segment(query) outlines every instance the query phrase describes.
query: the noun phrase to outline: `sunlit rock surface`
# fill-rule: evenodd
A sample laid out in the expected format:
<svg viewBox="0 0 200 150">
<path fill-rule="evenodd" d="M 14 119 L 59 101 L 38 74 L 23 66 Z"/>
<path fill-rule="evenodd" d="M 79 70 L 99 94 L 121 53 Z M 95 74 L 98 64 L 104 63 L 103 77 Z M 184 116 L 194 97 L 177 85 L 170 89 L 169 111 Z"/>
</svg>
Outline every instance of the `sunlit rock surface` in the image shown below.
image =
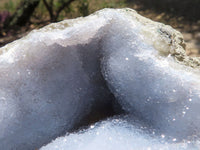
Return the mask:
<svg viewBox="0 0 200 150">
<path fill-rule="evenodd" d="M 62 21 L 62 22 L 49 25 L 39 30 L 32 31 L 29 35 L 6 46 L 0 49 L 0 107 L 0 148 L 8 150 L 16 149 L 22 150 L 39 148 L 57 137 L 69 132 L 78 126 L 89 114 L 92 116 L 91 112 L 110 109 L 117 113 L 120 108 L 115 106 L 118 102 L 123 110 L 128 114 L 137 118 L 151 129 L 156 131 L 157 136 L 166 136 L 166 142 L 170 142 L 167 139 L 176 139 L 172 142 L 179 142 L 179 145 L 188 144 L 186 141 L 197 143 L 200 136 L 200 75 L 199 68 L 200 62 L 198 58 L 192 58 L 185 55 L 184 44 L 181 34 L 170 27 L 159 23 L 154 22 L 139 15 L 134 11 L 130 9 L 104 9 L 84 18 Z M 113 126 L 113 130 L 107 133 L 112 136 L 117 136 L 116 132 L 120 127 L 120 134 L 128 138 L 135 137 L 134 119 L 126 119 L 128 123 L 123 124 L 122 126 L 108 121 L 99 125 L 107 124 L 109 126 L 95 144 L 99 144 L 103 138 L 107 136 L 106 132 Z M 143 146 L 142 142 L 152 144 L 155 148 L 154 138 L 147 134 L 142 132 L 138 135 L 142 138 L 141 144 L 136 144 Z M 91 132 L 89 130 L 83 134 L 73 134 L 66 138 L 73 140 L 73 136 L 87 136 Z M 163 146 L 158 139 L 155 138 L 157 144 Z M 84 149 L 90 150 L 94 146 L 90 146 Z M 127 124 L 131 126 L 131 129 L 126 129 Z M 99 126 L 95 131 L 102 130 Z M 89 142 L 86 138 L 83 144 Z M 90 137 L 93 137 L 92 129 Z M 130 140 L 131 144 L 135 138 Z M 168 145 L 169 148 L 174 145 Z M 152 138 L 149 142 L 148 138 Z"/>
<path fill-rule="evenodd" d="M 181 143 L 177 143 L 175 138 L 171 139 L 171 143 L 167 143 L 164 135 L 160 135 L 160 137 L 156 137 L 154 131 L 149 132 L 145 126 L 141 126 L 138 122 L 133 124 L 128 123 L 127 120 L 121 119 L 110 119 L 90 126 L 87 130 L 83 130 L 79 132 L 74 134 L 70 134 L 63 137 L 58 138 L 54 141 L 46 146 L 43 147 L 39 150 L 127 150 L 131 149 L 136 150 L 197 150 L 200 148 L 197 143 L 189 142 L 191 141 L 186 141 Z"/>
</svg>

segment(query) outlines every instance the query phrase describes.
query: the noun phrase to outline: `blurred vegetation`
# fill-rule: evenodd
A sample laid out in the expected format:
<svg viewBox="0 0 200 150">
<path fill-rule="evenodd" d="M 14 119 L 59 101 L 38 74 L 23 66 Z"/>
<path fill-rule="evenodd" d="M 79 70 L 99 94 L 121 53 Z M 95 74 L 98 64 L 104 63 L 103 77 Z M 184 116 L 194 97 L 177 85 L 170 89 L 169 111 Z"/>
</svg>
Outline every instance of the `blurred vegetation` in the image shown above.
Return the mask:
<svg viewBox="0 0 200 150">
<path fill-rule="evenodd" d="M 121 8 L 126 7 L 133 8 L 141 14 L 150 18 L 154 20 L 169 24 L 176 28 L 190 28 L 194 24 L 200 26 L 200 4 L 200 0 L 0 0 L 0 46 L 1 46 L 24 35 L 27 32 L 35 28 L 39 28 L 52 22 L 56 22 L 65 19 L 74 18 L 82 16 L 86 16 L 100 9 L 105 8 Z M 196 30 L 200 30 L 200 27 Z"/>
<path fill-rule="evenodd" d="M 27 20 L 30 21 L 36 22 L 35 23 L 48 21 L 49 22 L 55 22 L 61 20 L 65 18 L 72 18 L 82 16 L 86 16 L 95 11 L 106 7 L 113 8 L 126 7 L 125 2 L 125 0 L 104 0 L 100 1 L 96 0 L 11 0 L 7 1 L 5 0 L 1 0 L 0 3 L 0 18 L 4 12 L 9 13 L 8 18 L 10 17 L 15 18 L 17 12 L 18 16 L 24 14 L 22 13 L 26 13 L 26 15 L 30 15 L 30 20 L 29 19 L 24 19 L 24 22 L 27 23 Z M 24 11 L 25 8 L 28 8 L 34 10 L 34 13 Z M 21 26 L 21 24 L 13 23 L 13 25 Z M 40 5 L 30 5 L 34 3 L 38 3 Z M 4 19 L 3 22 L 1 20 L 0 24 L 1 23 L 4 23 Z M 23 23 L 22 26 L 24 25 Z M 6 25 L 5 28 L 7 27 Z"/>
<path fill-rule="evenodd" d="M 134 2 L 140 4 L 141 4 L 146 8 L 154 9 L 155 10 L 159 12 L 167 12 L 173 15 L 185 17 L 187 19 L 191 21 L 196 21 L 200 20 L 200 0 L 126 0 L 129 2 Z"/>
<path fill-rule="evenodd" d="M 11 27 L 18 26 L 23 26 L 27 23 L 34 12 L 35 9 L 38 5 L 40 1 L 40 0 L 24 0 L 20 2 L 20 3 L 13 14 L 7 17 L 3 23 L 3 28 L 6 29 L 13 28 Z M 11 4 L 12 8 L 14 8 L 13 2 L 12 4 L 11 1 L 8 3 Z"/>
</svg>

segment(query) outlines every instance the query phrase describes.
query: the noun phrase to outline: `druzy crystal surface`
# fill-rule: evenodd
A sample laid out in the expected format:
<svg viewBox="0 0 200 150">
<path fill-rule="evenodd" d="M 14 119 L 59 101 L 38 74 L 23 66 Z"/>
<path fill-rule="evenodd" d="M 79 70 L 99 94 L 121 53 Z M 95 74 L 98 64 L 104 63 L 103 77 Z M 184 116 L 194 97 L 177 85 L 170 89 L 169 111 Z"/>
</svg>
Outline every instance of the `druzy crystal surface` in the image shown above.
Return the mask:
<svg viewBox="0 0 200 150">
<path fill-rule="evenodd" d="M 200 73 L 199 68 L 200 62 L 199 58 L 185 56 L 185 45 L 181 34 L 169 26 L 155 22 L 141 16 L 131 9 L 104 9 L 87 17 L 67 20 L 49 25 L 39 30 L 35 30 L 25 37 L 1 48 L 0 49 L 0 148 L 6 150 L 20 150 L 48 149 L 93 150 L 97 144 L 99 149 L 120 150 L 133 148 L 138 149 L 198 149 L 200 133 Z M 89 117 L 96 118 L 93 112 L 106 111 L 113 108 L 112 112 L 119 115 L 115 119 L 111 118 L 91 126 L 86 130 L 70 133 Z M 45 147 L 51 140 L 56 140 Z"/>
</svg>

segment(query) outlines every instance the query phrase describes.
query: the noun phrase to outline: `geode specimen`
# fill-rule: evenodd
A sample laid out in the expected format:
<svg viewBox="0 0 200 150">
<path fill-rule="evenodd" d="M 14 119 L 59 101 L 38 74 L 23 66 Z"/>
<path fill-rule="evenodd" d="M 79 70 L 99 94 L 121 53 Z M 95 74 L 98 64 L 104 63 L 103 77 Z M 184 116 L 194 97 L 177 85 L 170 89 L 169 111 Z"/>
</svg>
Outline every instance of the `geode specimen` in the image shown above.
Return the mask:
<svg viewBox="0 0 200 150">
<path fill-rule="evenodd" d="M 104 9 L 84 18 L 80 18 L 71 20 L 67 20 L 49 25 L 39 30 L 32 31 L 29 35 L 6 46 L 0 49 L 0 104 L 1 108 L 0 115 L 0 148 L 8 150 L 16 149 L 22 150 L 39 148 L 59 136 L 74 129 L 83 119 L 96 110 L 111 109 L 117 114 L 121 108 L 127 115 L 126 120 L 123 116 L 117 118 L 127 121 L 120 121 L 120 125 L 113 124 L 111 119 L 100 125 L 108 124 L 109 128 L 104 132 L 110 131 L 111 136 L 117 136 L 116 132 L 125 138 L 133 138 L 140 133 L 141 140 L 138 145 L 133 145 L 141 150 L 144 142 L 150 147 L 155 138 L 158 147 L 170 149 L 179 142 L 187 141 L 195 144 L 200 136 L 200 89 L 199 68 L 200 60 L 197 58 L 192 58 L 185 55 L 185 45 L 181 34 L 169 26 L 154 22 L 139 15 L 134 10 L 128 9 Z M 101 147 L 104 149 L 116 149 L 116 146 L 108 144 Z M 104 136 L 93 143 L 99 145 L 107 134 L 105 132 Z M 134 140 L 128 141 L 127 149 L 133 146 L 131 144 Z M 145 127 L 145 131 L 135 131 L 140 127 Z M 71 147 L 60 147 L 56 149 L 74 149 Z M 169 145 L 162 144 L 163 138 L 165 143 L 174 142 Z M 179 144 L 177 148 L 181 148 L 185 143 Z M 93 149 L 92 147 L 85 147 L 85 150 Z M 139 120 L 139 124 L 135 125 L 135 120 Z M 108 130 L 113 127 L 114 132 Z M 153 138 L 148 143 L 149 137 Z M 90 143 L 87 141 L 82 143 L 85 144 Z M 126 130 L 128 125 L 130 130 Z M 158 140 L 161 135 L 162 140 Z M 152 132 L 155 135 L 151 137 Z M 53 149 L 53 147 L 46 149 Z"/>
</svg>

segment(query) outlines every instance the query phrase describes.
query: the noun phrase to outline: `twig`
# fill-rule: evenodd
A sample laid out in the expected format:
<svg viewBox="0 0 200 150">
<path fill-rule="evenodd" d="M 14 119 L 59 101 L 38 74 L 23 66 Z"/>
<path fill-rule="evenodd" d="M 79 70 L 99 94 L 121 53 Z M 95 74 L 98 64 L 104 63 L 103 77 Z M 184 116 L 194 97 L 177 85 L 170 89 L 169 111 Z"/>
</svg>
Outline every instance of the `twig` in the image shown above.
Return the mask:
<svg viewBox="0 0 200 150">
<path fill-rule="evenodd" d="M 53 8 L 53 0 L 51 0 L 50 5 L 48 4 L 46 0 L 43 0 L 43 2 L 45 6 L 49 13 L 51 19 L 53 22 L 54 17 L 53 10 L 52 6 Z"/>
<path fill-rule="evenodd" d="M 76 0 L 68 0 L 70 1 L 62 2 L 64 3 L 60 6 L 56 12 L 56 14 L 55 18 L 57 19 L 60 13 L 65 7 L 69 5 L 74 1 Z"/>
</svg>

